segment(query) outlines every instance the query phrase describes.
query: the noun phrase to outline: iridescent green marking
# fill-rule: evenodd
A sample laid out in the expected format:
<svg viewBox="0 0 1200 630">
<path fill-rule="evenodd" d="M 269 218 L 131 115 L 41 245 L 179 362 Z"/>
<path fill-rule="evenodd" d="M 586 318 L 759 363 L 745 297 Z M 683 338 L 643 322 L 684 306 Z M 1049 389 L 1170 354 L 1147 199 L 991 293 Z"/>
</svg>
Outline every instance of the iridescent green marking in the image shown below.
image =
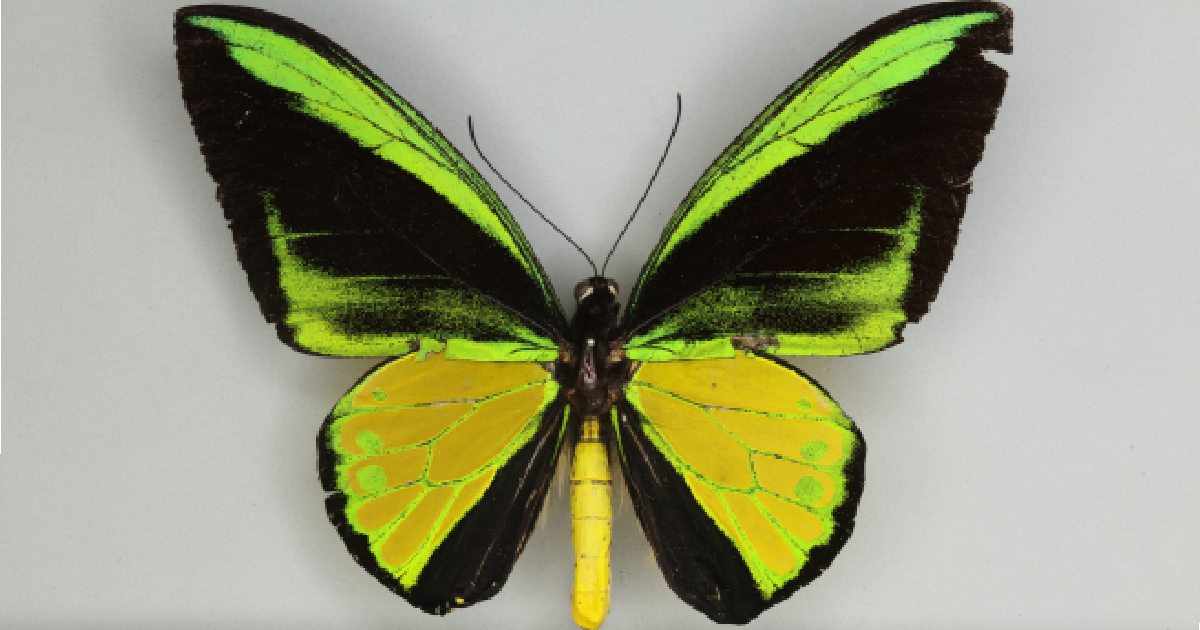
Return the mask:
<svg viewBox="0 0 1200 630">
<path fill-rule="evenodd" d="M 414 352 L 416 359 L 423 361 L 427 359 L 430 354 L 444 352 L 446 344 L 440 340 L 428 338 L 421 338 L 418 343 L 418 347 Z"/>
<path fill-rule="evenodd" d="M 549 303 L 554 303 L 553 293 L 537 264 L 531 248 L 507 209 L 474 168 L 413 107 L 367 72 L 344 59 L 333 61 L 300 43 L 265 28 L 214 16 L 194 16 L 188 19 L 192 25 L 211 30 L 228 44 L 230 57 L 256 78 L 271 86 L 294 94 L 293 109 L 336 128 L 376 155 L 410 173 L 439 194 L 499 243 L 515 258 L 538 285 Z"/>
<path fill-rule="evenodd" d="M 273 253 L 279 265 L 279 284 L 289 306 L 284 323 L 293 331 L 297 344 L 314 352 L 344 356 L 394 356 L 408 353 L 412 339 L 452 334 L 457 330 L 489 330 L 494 335 L 519 340 L 504 346 L 513 360 L 529 360 L 533 357 L 557 356 L 554 343 L 529 329 L 518 318 L 487 298 L 466 288 L 425 289 L 408 291 L 391 276 L 337 277 L 310 265 L 292 251 L 290 241 L 299 236 L 286 230 L 271 194 L 265 191 L 261 196 Z M 349 303 L 363 312 L 377 313 L 398 323 L 409 320 L 404 316 L 418 310 L 423 316 L 415 319 L 436 321 L 432 328 L 375 334 L 350 333 L 337 325 L 346 315 Z M 460 358 L 470 358 L 468 352 Z"/>
<path fill-rule="evenodd" d="M 730 339 L 724 338 L 700 341 L 684 340 L 666 340 L 655 342 L 647 334 L 630 339 L 626 347 L 626 353 L 629 358 L 636 361 L 670 361 L 721 358 L 732 358 L 736 351 Z"/>
<path fill-rule="evenodd" d="M 806 461 L 818 461 L 824 457 L 828 451 L 828 445 L 821 441 L 815 440 L 809 442 L 802 447 L 802 455 Z"/>
<path fill-rule="evenodd" d="M 818 500 L 824 493 L 824 488 L 819 480 L 811 476 L 807 476 L 800 479 L 797 483 L 795 489 L 795 497 L 801 504 L 811 504 Z"/>
<path fill-rule="evenodd" d="M 708 347 L 704 341 L 680 341 L 675 337 L 686 335 L 688 330 L 722 330 L 715 342 L 754 332 L 769 336 L 769 344 L 763 349 L 777 355 L 846 355 L 876 351 L 896 342 L 898 328 L 908 320 L 903 301 L 913 277 L 912 262 L 921 234 L 924 191 L 914 187 L 912 201 L 906 213 L 904 223 L 895 228 L 877 228 L 868 230 L 893 237 L 892 247 L 869 263 L 835 272 L 769 274 L 774 278 L 793 278 L 806 280 L 765 296 L 762 289 L 752 284 L 745 286 L 718 285 L 685 302 L 653 329 L 635 337 L 628 342 L 629 356 L 639 360 L 673 360 L 672 352 Z M 767 330 L 752 331 L 739 327 L 761 307 L 808 313 L 832 312 L 854 314 L 843 329 L 815 334 L 786 333 Z M 739 276 L 752 280 L 752 275 Z"/>
<path fill-rule="evenodd" d="M 385 471 L 381 466 L 375 465 L 370 465 L 364 467 L 357 471 L 356 480 L 361 487 L 370 492 L 378 491 L 384 489 L 387 485 L 387 476 Z"/>
<path fill-rule="evenodd" d="M 873 42 L 839 65 L 818 67 L 795 83 L 760 114 L 703 175 L 675 212 L 634 290 L 635 297 L 642 283 L 670 254 L 674 248 L 735 199 L 785 163 L 810 151 L 848 124 L 886 107 L 890 91 L 923 76 L 947 58 L 957 45 L 957 40 L 967 35 L 972 28 L 1000 19 L 996 12 L 985 11 L 946 17 L 908 26 Z"/>
<path fill-rule="evenodd" d="M 448 359 L 457 360 L 515 362 L 535 362 L 542 363 L 555 361 L 559 355 L 559 349 L 549 340 L 534 336 L 527 342 L 506 342 L 494 341 L 480 342 L 467 339 L 452 338 L 446 341 L 445 355 Z"/>
<path fill-rule="evenodd" d="M 361 430 L 355 436 L 355 442 L 364 452 L 373 454 L 381 452 L 383 448 L 383 441 L 378 434 L 367 430 Z"/>
</svg>

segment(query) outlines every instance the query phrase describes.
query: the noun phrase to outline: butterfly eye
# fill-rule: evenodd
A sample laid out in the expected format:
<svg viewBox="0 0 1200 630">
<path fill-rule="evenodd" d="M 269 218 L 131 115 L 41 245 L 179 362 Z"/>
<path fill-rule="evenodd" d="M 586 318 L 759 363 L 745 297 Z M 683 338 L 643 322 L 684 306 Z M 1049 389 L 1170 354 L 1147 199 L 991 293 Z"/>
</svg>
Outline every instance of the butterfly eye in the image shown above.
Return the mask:
<svg viewBox="0 0 1200 630">
<path fill-rule="evenodd" d="M 577 284 L 574 290 L 574 295 L 577 303 L 581 303 L 585 299 L 595 290 L 590 280 L 584 280 Z"/>
<path fill-rule="evenodd" d="M 619 286 L 614 280 L 610 279 L 605 279 L 605 288 L 611 293 L 613 297 L 617 297 L 619 294 Z"/>
</svg>

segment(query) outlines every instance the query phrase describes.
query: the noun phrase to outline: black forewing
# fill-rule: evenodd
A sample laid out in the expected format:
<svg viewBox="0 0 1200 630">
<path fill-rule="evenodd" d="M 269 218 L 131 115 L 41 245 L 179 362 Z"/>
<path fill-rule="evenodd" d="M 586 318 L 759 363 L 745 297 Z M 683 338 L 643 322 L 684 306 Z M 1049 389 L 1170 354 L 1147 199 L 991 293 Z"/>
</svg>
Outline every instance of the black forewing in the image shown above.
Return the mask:
<svg viewBox="0 0 1200 630">
<path fill-rule="evenodd" d="M 259 80 L 231 58 L 229 45 L 216 33 L 188 22 L 194 16 L 225 18 L 266 29 L 303 46 L 353 75 L 362 87 L 395 104 L 400 99 L 335 42 L 294 21 L 256 9 L 220 6 L 182 8 L 176 15 L 175 36 L 184 99 L 231 228 L 239 256 L 265 317 L 278 325 L 281 338 L 298 349 L 325 354 L 403 354 L 405 335 L 463 337 L 478 340 L 511 340 L 519 326 L 554 339 L 563 326 L 562 314 L 542 271 L 515 224 L 482 180 L 431 127 L 421 129 L 447 148 L 446 162 L 464 170 L 458 175 L 486 200 L 511 233 L 526 264 L 411 171 L 382 157 L 333 126 L 303 112 L 297 95 Z M 314 342 L 305 325 L 333 331 L 333 341 Z M 307 275 L 289 280 L 292 267 L 301 268 Z M 389 335 L 397 339 L 393 352 L 375 352 L 389 346 Z M 281 260 L 280 243 L 286 245 L 288 260 Z"/>
<path fill-rule="evenodd" d="M 769 119 L 824 72 L 839 66 L 880 38 L 914 24 L 979 11 L 996 12 L 997 20 L 972 28 L 956 41 L 953 52 L 921 77 L 886 92 L 886 106 L 858 118 L 763 177 L 674 247 L 659 263 L 652 255 L 630 300 L 622 328 L 628 336 L 663 327 L 658 339 L 707 339 L 735 333 L 863 336 L 854 326 L 873 309 L 899 308 L 902 313 L 889 339 L 863 345 L 870 350 L 896 342 L 904 321 L 917 321 L 929 308 L 951 259 L 973 172 L 982 155 L 985 135 L 992 129 L 1006 81 L 1006 72 L 983 57 L 983 50 L 1011 51 L 1011 12 L 1001 4 L 963 1 L 912 8 L 882 20 L 850 38 L 783 94 L 756 122 Z M 829 290 L 833 278 L 849 279 L 895 252 L 915 204 L 920 222 L 915 250 L 904 257 L 912 276 L 895 288 L 897 304 L 856 303 Z M 727 149 L 697 186 L 699 190 L 729 167 L 727 161 L 762 130 L 751 127 Z M 690 195 L 662 236 L 660 251 L 694 201 Z M 863 273 L 859 283 L 878 282 Z M 839 346 L 841 355 L 855 350 Z"/>
</svg>

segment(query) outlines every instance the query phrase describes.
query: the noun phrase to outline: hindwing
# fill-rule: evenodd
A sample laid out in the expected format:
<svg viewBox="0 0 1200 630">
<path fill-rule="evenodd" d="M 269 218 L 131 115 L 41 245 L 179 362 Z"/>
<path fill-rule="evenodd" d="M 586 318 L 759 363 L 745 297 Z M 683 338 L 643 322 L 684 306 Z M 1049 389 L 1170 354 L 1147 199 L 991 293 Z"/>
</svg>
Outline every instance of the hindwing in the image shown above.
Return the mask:
<svg viewBox="0 0 1200 630">
<path fill-rule="evenodd" d="M 342 398 L 328 418 L 318 438 L 321 480 L 328 493 L 327 510 L 351 553 L 374 577 L 424 611 L 439 614 L 489 598 L 502 587 L 532 528 L 553 472 L 562 438 L 565 403 L 552 376 L 539 365 L 507 362 L 455 361 L 438 352 L 418 352 L 387 362 L 368 374 Z"/>
<path fill-rule="evenodd" d="M 733 358 L 641 364 L 625 389 L 626 399 L 614 412 L 620 457 L 636 511 L 669 584 L 680 597 L 717 622 L 745 623 L 822 573 L 850 535 L 863 480 L 864 442 L 853 424 L 825 392 L 792 367 L 771 358 L 742 353 Z"/>
</svg>

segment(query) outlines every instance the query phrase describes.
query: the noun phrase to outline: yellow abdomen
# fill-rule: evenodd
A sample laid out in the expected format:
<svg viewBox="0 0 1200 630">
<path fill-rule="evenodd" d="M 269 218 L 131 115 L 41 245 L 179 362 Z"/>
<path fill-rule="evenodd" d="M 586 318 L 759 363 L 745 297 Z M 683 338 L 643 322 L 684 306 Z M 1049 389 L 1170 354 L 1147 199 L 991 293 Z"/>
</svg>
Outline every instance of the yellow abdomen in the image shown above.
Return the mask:
<svg viewBox="0 0 1200 630">
<path fill-rule="evenodd" d="M 572 609 L 575 622 L 583 629 L 596 629 L 603 623 L 609 608 L 610 569 L 609 560 L 611 537 L 611 489 L 612 483 L 607 450 L 600 438 L 600 420 L 595 416 L 584 416 L 580 437 L 575 447 L 570 476 L 573 544 L 575 551 L 575 573 L 572 597 Z"/>
</svg>

